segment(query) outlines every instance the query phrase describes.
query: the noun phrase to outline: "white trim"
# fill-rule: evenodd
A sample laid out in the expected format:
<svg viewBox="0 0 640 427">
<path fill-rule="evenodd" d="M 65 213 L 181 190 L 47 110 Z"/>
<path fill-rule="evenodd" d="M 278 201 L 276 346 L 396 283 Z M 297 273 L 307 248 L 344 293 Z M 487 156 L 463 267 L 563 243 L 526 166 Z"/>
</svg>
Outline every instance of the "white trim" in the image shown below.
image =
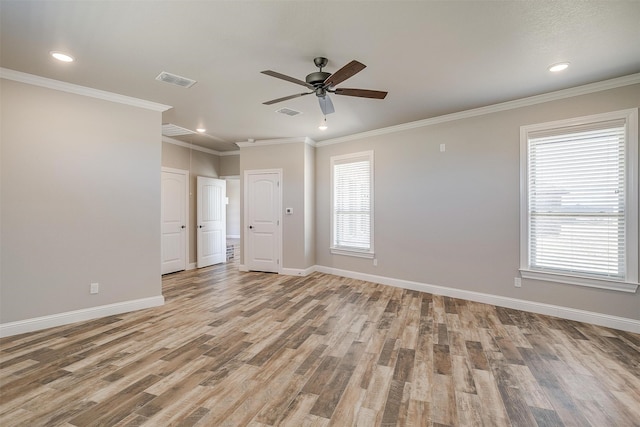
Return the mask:
<svg viewBox="0 0 640 427">
<path fill-rule="evenodd" d="M 241 237 L 238 233 L 238 235 L 228 235 L 225 237 L 229 238 L 238 239 Z"/>
<path fill-rule="evenodd" d="M 315 143 L 315 147 L 319 147 L 398 132 L 473 117 L 530 106 L 547 102 L 569 98 L 573 97 L 640 83 L 640 73 L 630 75 L 608 80 L 534 96 L 473 109 L 407 123 L 369 131 L 321 141 Z"/>
<path fill-rule="evenodd" d="M 561 274 L 553 272 L 549 272 L 533 270 L 519 269 L 522 278 L 555 282 L 566 284 L 576 285 L 632 293 L 636 293 L 639 283 L 625 282 L 587 277 L 569 274 Z"/>
<path fill-rule="evenodd" d="M 514 309 L 563 318 L 636 333 L 640 333 L 640 320 L 631 319 L 566 307 L 477 292 L 426 284 L 417 282 L 374 275 L 316 265 L 315 271 L 328 274 L 412 290 L 499 306 Z"/>
<path fill-rule="evenodd" d="M 627 255 L 629 260 L 634 260 L 635 265 L 635 269 L 627 279 L 636 282 L 640 281 L 639 250 L 640 243 L 638 235 L 640 225 L 639 210 L 639 190 L 638 186 L 640 182 L 639 169 L 640 165 L 639 154 L 640 144 L 638 124 L 639 117 L 638 112 L 638 107 L 630 110 L 625 110 L 628 112 L 626 126 L 627 124 L 627 148 L 626 163 L 628 183 L 626 205 L 632 207 L 632 209 L 627 209 L 627 219 L 628 235 L 635 237 L 635 244 L 629 244 L 627 248 Z"/>
<path fill-rule="evenodd" d="M 225 156 L 240 155 L 240 150 L 235 150 L 231 151 L 224 151 L 218 152 L 218 155 L 221 156 Z"/>
<path fill-rule="evenodd" d="M 189 175 L 189 171 L 187 170 L 174 168 L 162 166 L 161 169 L 162 172 L 166 172 L 180 174 L 188 176 Z"/>
<path fill-rule="evenodd" d="M 239 267 L 239 271 L 242 272 L 248 272 L 250 271 L 246 265 L 242 264 L 240 264 Z"/>
<path fill-rule="evenodd" d="M 293 276 L 303 276 L 301 277 L 307 276 L 312 273 L 316 271 L 316 266 L 312 266 L 305 269 L 283 268 L 281 270 L 279 274 Z"/>
<path fill-rule="evenodd" d="M 186 271 L 193 270 L 197 269 L 196 268 L 196 264 L 194 261 L 193 263 L 189 263 L 186 268 Z"/>
<path fill-rule="evenodd" d="M 0 325 L 0 337 L 6 337 L 24 333 L 37 331 L 53 327 L 115 315 L 164 305 L 164 298 L 163 295 L 152 297 L 127 301 L 61 313 L 6 323 Z"/>
<path fill-rule="evenodd" d="M 330 247 L 330 253 L 335 255 L 339 255 L 357 257 L 361 258 L 372 259 L 375 257 L 375 253 L 371 251 L 361 251 L 345 249 L 342 249 L 334 247 Z"/>
<path fill-rule="evenodd" d="M 276 145 L 292 143 L 305 143 L 313 147 L 317 146 L 316 145 L 315 141 L 308 137 L 293 137 L 289 138 L 271 139 L 264 140 L 244 141 L 235 143 L 241 148 L 260 146 Z"/>
<path fill-rule="evenodd" d="M 184 203 L 185 213 L 185 267 L 188 271 L 188 265 L 190 246 L 189 230 L 190 230 L 190 185 L 190 172 L 191 171 L 187 170 L 165 167 L 161 167 L 161 172 L 173 173 L 185 176 L 185 199 Z"/>
<path fill-rule="evenodd" d="M 6 79 L 41 87 L 109 101 L 160 112 L 174 108 L 171 106 L 131 97 L 69 83 L 34 75 L 0 67 L 0 78 Z"/>
</svg>

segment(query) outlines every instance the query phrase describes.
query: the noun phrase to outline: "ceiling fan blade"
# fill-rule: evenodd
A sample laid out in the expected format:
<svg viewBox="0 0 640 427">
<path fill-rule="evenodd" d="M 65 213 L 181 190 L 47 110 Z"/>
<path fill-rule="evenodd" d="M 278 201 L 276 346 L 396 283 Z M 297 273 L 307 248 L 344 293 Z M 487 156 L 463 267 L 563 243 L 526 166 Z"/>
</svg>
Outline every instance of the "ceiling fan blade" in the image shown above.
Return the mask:
<svg viewBox="0 0 640 427">
<path fill-rule="evenodd" d="M 331 100 L 327 94 L 326 96 L 322 97 L 318 97 L 319 102 L 321 110 L 325 116 L 327 115 L 335 112 L 335 110 Z"/>
<path fill-rule="evenodd" d="M 367 66 L 357 61 L 354 60 L 349 63 L 334 73 L 326 79 L 324 83 L 324 87 L 333 87 L 351 77 L 361 71 Z"/>
<path fill-rule="evenodd" d="M 358 97 L 370 98 L 377 99 L 384 99 L 389 92 L 372 90 L 358 89 L 336 88 L 334 92 L 335 94 L 342 95 Z"/>
<path fill-rule="evenodd" d="M 270 70 L 264 70 L 266 71 L 261 71 L 261 73 L 267 75 L 287 81 L 304 86 L 310 89 L 314 89 L 314 86 L 307 83 L 303 81 L 283 74 Z"/>
<path fill-rule="evenodd" d="M 309 93 L 304 93 L 296 94 L 276 99 L 265 102 L 262 103 L 265 105 L 269 105 L 277 103 L 291 99 L 303 96 L 308 95 L 315 92 L 307 92 Z"/>
</svg>

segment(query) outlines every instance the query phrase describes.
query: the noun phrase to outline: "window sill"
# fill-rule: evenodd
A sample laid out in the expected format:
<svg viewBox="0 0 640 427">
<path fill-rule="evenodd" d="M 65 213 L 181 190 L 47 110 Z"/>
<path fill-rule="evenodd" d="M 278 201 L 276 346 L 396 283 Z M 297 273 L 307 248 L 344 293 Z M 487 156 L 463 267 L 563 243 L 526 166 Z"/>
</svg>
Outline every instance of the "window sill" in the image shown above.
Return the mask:
<svg viewBox="0 0 640 427">
<path fill-rule="evenodd" d="M 373 252 L 365 251 L 351 250 L 347 249 L 335 248 L 331 247 L 330 250 L 331 253 L 337 255 L 341 255 L 357 257 L 362 258 L 373 259 L 375 255 Z"/>
<path fill-rule="evenodd" d="M 606 279 L 601 279 L 576 275 L 536 271 L 524 269 L 520 269 L 521 276 L 525 279 L 541 280 L 588 287 L 611 290 L 630 293 L 636 293 L 639 284 L 634 282 L 629 282 Z"/>
</svg>

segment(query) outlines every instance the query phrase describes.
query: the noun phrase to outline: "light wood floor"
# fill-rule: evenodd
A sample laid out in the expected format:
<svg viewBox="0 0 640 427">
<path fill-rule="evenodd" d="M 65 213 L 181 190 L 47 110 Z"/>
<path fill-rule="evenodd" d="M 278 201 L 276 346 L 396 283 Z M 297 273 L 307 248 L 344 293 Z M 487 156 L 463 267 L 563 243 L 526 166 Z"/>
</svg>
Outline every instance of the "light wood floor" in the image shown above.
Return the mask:
<svg viewBox="0 0 640 427">
<path fill-rule="evenodd" d="M 305 278 L 256 273 L 239 273 L 234 263 L 164 276 L 165 306 L 4 339 L 0 341 L 0 424 L 4 426 L 167 426 L 406 426 L 640 426 L 640 336 L 580 323 L 316 273 Z"/>
</svg>

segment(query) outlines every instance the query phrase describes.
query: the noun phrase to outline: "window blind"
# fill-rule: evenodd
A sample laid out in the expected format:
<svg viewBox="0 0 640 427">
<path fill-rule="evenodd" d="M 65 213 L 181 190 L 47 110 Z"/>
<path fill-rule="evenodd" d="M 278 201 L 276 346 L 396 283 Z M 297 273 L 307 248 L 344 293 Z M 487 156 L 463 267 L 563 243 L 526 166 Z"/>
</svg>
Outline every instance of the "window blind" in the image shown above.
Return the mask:
<svg viewBox="0 0 640 427">
<path fill-rule="evenodd" d="M 371 250 L 371 189 L 372 185 L 371 168 L 372 170 L 371 159 L 369 155 L 360 157 L 335 161 L 333 165 L 333 214 L 334 228 L 333 248 L 366 251 Z"/>
<path fill-rule="evenodd" d="M 573 273 L 617 279 L 624 279 L 625 273 L 626 234 L 625 213 L 625 121 L 610 121 L 572 128 L 566 128 L 561 132 L 530 133 L 528 144 L 528 167 L 529 265 L 531 269 L 563 273 Z"/>
</svg>

